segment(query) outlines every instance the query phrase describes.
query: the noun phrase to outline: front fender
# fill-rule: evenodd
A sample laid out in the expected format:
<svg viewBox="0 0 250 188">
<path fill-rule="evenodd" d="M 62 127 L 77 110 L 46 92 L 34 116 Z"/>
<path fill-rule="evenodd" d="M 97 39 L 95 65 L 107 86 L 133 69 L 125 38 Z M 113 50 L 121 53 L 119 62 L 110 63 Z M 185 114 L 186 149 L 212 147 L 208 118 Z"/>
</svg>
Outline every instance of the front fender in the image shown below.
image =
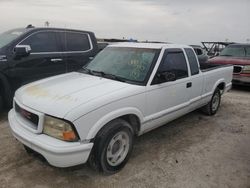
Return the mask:
<svg viewBox="0 0 250 188">
<path fill-rule="evenodd" d="M 143 115 L 140 110 L 137 109 L 132 107 L 127 107 L 125 108 L 119 109 L 111 112 L 107 114 L 97 121 L 94 125 L 90 130 L 87 135 L 86 140 L 89 140 L 95 137 L 96 135 L 101 129 L 103 127 L 109 122 L 122 116 L 127 115 L 136 115 L 141 123 L 142 121 L 143 123 Z"/>
</svg>

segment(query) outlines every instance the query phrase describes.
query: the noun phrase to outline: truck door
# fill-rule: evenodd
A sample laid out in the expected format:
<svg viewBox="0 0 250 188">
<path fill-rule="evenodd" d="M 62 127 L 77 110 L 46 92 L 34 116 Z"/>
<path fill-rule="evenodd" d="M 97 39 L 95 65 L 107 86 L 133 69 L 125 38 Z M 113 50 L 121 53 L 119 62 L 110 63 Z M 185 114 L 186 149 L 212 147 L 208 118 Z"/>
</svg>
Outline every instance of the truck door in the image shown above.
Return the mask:
<svg viewBox="0 0 250 188">
<path fill-rule="evenodd" d="M 152 82 L 150 86 L 147 87 L 147 92 L 146 96 L 147 104 L 147 116 L 146 121 L 150 123 L 145 124 L 145 129 L 149 129 L 156 126 L 161 125 L 185 113 L 188 109 L 190 80 L 188 74 L 188 68 L 184 53 L 183 53 L 182 49 L 167 49 L 164 54 L 161 62 Z M 162 73 L 166 77 L 171 77 L 172 81 L 168 81 L 167 79 L 161 79 Z"/>
<path fill-rule="evenodd" d="M 29 45 L 31 48 L 31 52 L 29 56 L 19 59 L 13 60 L 10 70 L 9 74 L 15 81 L 21 85 L 43 78 L 63 73 L 65 72 L 65 65 L 62 60 L 60 49 L 58 45 L 56 36 L 55 32 L 51 31 L 39 31 L 30 35 L 26 38 L 21 41 L 18 45 Z"/>
<path fill-rule="evenodd" d="M 198 60 L 196 56 L 194 51 L 190 48 L 185 48 L 185 53 L 186 53 L 189 64 L 190 70 L 190 81 L 191 85 L 189 93 L 190 111 L 195 109 L 196 107 L 200 105 L 202 92 L 203 88 L 203 77 L 200 71 Z"/>
</svg>

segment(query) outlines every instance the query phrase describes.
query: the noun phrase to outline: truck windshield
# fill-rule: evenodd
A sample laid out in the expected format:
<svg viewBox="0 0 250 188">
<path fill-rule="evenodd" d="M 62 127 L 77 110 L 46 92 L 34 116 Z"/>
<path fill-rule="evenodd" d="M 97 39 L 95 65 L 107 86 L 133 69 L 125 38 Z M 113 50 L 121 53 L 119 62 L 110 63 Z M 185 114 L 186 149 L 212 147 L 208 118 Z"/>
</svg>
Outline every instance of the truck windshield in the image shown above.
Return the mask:
<svg viewBox="0 0 250 188">
<path fill-rule="evenodd" d="M 16 30 L 11 30 L 0 34 L 0 48 L 1 48 L 8 44 L 14 40 L 19 36 L 24 33 L 25 30 L 23 29 L 14 29 Z"/>
<path fill-rule="evenodd" d="M 230 47 L 226 47 L 220 54 L 220 56 L 225 56 L 240 57 L 244 57 L 246 56 L 246 52 L 244 47 L 234 46 Z"/>
<path fill-rule="evenodd" d="M 144 82 L 146 79 L 150 69 L 152 67 L 154 60 L 158 51 L 157 49 L 151 49 L 123 47 L 107 47 L 102 51 L 85 67 L 89 72 L 94 73 L 101 73 L 101 75 L 112 75 L 112 78 L 119 78 L 119 80 L 137 82 Z"/>
</svg>

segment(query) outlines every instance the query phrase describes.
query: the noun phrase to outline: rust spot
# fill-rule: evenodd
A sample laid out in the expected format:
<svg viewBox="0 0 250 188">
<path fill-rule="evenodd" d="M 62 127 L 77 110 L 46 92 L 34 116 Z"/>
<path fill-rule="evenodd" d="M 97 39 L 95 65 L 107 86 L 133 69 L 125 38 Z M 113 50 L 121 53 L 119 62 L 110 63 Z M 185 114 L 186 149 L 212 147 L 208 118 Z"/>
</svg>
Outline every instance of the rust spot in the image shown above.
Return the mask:
<svg viewBox="0 0 250 188">
<path fill-rule="evenodd" d="M 35 86 L 31 86 L 25 89 L 25 92 L 31 96 L 38 97 L 46 98 L 50 98 L 56 101 L 63 100 L 67 102 L 71 102 L 72 101 L 76 102 L 79 100 L 76 98 L 72 98 L 72 97 L 67 95 L 65 96 L 60 96 L 59 94 L 55 93 L 51 93 L 47 90 L 43 88 L 36 85 Z"/>
<path fill-rule="evenodd" d="M 25 92 L 26 92 L 30 95 L 38 97 L 49 97 L 49 92 L 46 90 L 38 86 L 31 86 L 27 88 L 26 87 Z"/>
</svg>

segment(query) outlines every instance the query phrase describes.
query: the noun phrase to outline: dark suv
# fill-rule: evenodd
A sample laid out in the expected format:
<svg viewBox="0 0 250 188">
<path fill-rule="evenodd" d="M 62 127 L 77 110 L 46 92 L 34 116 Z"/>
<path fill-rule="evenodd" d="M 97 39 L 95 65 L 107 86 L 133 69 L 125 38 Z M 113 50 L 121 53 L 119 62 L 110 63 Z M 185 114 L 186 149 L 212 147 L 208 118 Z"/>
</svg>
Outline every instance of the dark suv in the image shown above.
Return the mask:
<svg viewBox="0 0 250 188">
<path fill-rule="evenodd" d="M 0 110 L 3 106 L 4 103 L 9 108 L 12 104 L 12 98 L 15 91 L 20 86 L 33 81 L 47 77 L 73 71 L 77 70 L 84 66 L 98 51 L 96 39 L 94 33 L 86 31 L 52 28 L 28 28 L 22 29 L 14 29 L 1 34 L 0 35 Z"/>
</svg>

